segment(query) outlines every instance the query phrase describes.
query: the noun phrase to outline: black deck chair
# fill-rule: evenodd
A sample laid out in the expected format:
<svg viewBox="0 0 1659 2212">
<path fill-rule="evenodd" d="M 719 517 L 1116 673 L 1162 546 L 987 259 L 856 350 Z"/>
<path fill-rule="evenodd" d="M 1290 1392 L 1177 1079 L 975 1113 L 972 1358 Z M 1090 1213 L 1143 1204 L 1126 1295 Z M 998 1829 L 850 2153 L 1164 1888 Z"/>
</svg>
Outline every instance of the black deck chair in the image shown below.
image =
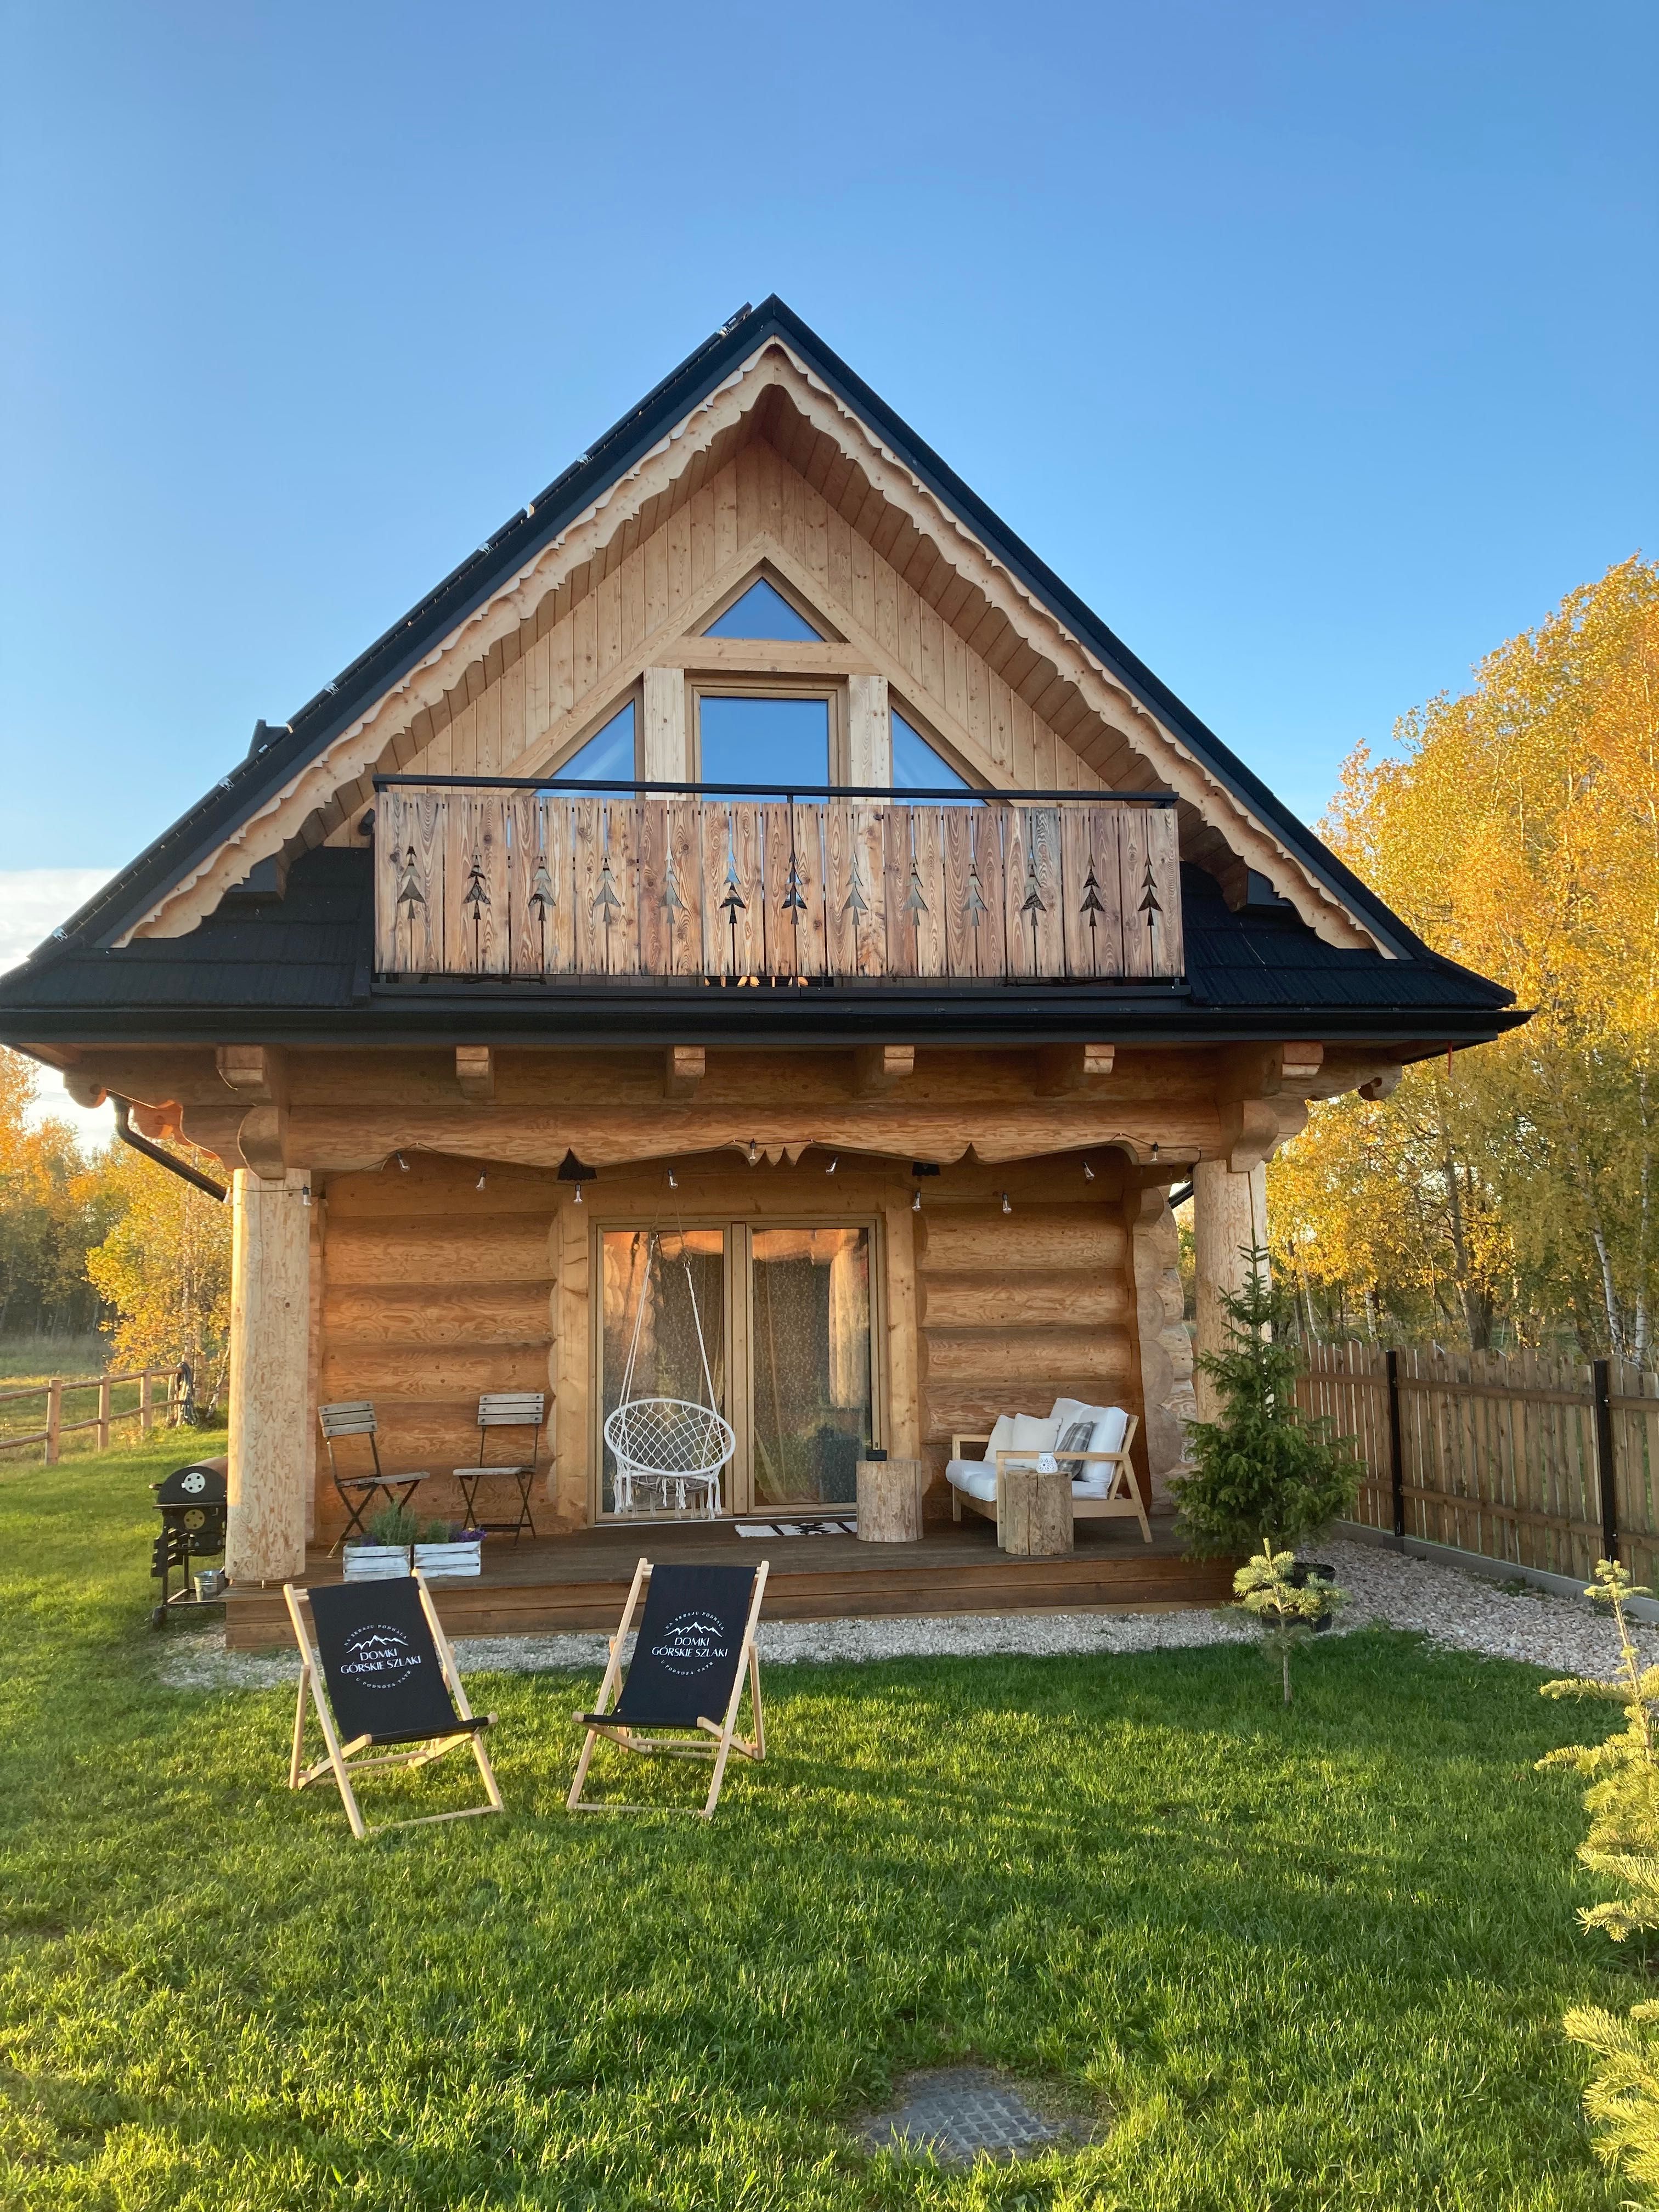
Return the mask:
<svg viewBox="0 0 1659 2212">
<path fill-rule="evenodd" d="M 714 1759 L 714 1771 L 705 1805 L 679 1808 L 713 1818 L 732 1751 L 758 1762 L 765 1754 L 758 1663 L 754 1638 L 770 1563 L 763 1560 L 757 1567 L 653 1564 L 640 1559 L 594 1711 L 574 1716 L 588 1729 L 567 1802 L 568 1810 L 635 1811 L 667 1809 L 585 1801 L 582 1792 L 596 1744 L 600 1735 L 632 1753 Z M 650 1584 L 634 1655 L 618 1695 L 623 1649 L 642 1589 Z M 753 1738 L 746 1741 L 734 1732 L 746 1678 L 750 1692 Z M 714 1741 L 674 1741 L 640 1729 L 701 1732 Z"/>
<path fill-rule="evenodd" d="M 290 1765 L 290 1789 L 300 1790 L 332 1772 L 354 1833 L 358 1840 L 388 1829 L 502 1811 L 504 1806 L 481 1735 L 496 1717 L 474 1717 L 423 1576 L 416 1575 L 360 1584 L 323 1585 L 307 1590 L 285 1583 L 284 1594 L 302 1660 Z M 425 1765 L 469 1742 L 483 1778 L 489 1803 L 366 1827 L 352 1785 L 352 1775 L 371 1768 Z M 307 1768 L 302 1762 L 307 1691 L 313 1702 L 325 1746 L 325 1756 Z M 307 1599 L 316 1634 L 313 1644 L 300 1607 Z"/>
</svg>

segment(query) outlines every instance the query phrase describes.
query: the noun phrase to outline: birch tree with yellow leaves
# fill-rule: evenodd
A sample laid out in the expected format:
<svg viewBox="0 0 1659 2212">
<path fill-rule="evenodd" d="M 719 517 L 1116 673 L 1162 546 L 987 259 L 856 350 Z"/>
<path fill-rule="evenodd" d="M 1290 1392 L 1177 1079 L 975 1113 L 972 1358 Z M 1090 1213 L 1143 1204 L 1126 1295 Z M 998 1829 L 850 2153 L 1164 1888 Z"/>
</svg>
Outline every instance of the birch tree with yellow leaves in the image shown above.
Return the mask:
<svg viewBox="0 0 1659 2212">
<path fill-rule="evenodd" d="M 1539 629 L 1510 640 L 1480 665 L 1471 692 L 1436 700 L 1401 721 L 1391 757 L 1355 752 L 1322 830 L 1329 843 L 1440 952 L 1508 984 L 1534 1018 L 1494 1044 L 1410 1068 L 1388 1101 L 1340 1100 L 1322 1109 L 1270 1170 L 1276 1255 L 1296 1281 L 1310 1333 L 1413 1334 L 1486 1349 L 1499 1344 L 1576 1345 L 1583 1353 L 1650 1358 L 1659 1259 L 1655 1216 L 1659 1094 L 1659 568 L 1632 558 L 1570 595 Z"/>
</svg>

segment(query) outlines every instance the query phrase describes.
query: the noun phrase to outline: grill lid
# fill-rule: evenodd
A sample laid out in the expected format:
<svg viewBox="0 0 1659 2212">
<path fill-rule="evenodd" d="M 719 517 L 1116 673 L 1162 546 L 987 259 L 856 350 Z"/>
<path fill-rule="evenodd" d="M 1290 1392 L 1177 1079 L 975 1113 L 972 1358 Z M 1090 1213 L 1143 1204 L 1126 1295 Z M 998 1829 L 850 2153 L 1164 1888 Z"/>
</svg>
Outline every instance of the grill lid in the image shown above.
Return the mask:
<svg viewBox="0 0 1659 2212">
<path fill-rule="evenodd" d="M 162 1482 L 153 1486 L 157 1506 L 222 1504 L 226 1504 L 228 1459 L 222 1457 L 196 1462 L 175 1469 Z"/>
</svg>

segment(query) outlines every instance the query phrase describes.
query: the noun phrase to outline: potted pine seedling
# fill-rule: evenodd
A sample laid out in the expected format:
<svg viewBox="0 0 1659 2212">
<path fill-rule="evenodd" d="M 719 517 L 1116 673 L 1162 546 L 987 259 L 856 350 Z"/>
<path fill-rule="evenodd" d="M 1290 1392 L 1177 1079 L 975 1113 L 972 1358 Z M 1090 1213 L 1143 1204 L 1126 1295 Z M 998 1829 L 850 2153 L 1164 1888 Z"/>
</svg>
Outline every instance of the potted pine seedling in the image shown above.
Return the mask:
<svg viewBox="0 0 1659 2212">
<path fill-rule="evenodd" d="M 480 1576 L 482 1569 L 483 1531 L 434 1519 L 423 1526 L 415 1538 L 413 1547 L 413 1566 L 429 1578 L 444 1579 Z"/>
<path fill-rule="evenodd" d="M 1297 1562 L 1288 1550 L 1274 1553 L 1270 1542 L 1264 1542 L 1261 1552 L 1248 1559 L 1234 1577 L 1234 1590 L 1242 1607 L 1254 1617 L 1261 1632 L 1264 1650 L 1280 1660 L 1284 1705 L 1292 1703 L 1291 1657 L 1297 1644 L 1320 1629 L 1328 1627 L 1346 1596 L 1328 1572 L 1297 1578 Z"/>
<path fill-rule="evenodd" d="M 343 1548 L 344 1577 L 348 1583 L 409 1576 L 411 1571 L 411 1552 L 416 1541 L 418 1526 L 415 1516 L 404 1506 L 387 1504 L 378 1510 L 368 1520 L 366 1540 L 348 1542 Z"/>
</svg>

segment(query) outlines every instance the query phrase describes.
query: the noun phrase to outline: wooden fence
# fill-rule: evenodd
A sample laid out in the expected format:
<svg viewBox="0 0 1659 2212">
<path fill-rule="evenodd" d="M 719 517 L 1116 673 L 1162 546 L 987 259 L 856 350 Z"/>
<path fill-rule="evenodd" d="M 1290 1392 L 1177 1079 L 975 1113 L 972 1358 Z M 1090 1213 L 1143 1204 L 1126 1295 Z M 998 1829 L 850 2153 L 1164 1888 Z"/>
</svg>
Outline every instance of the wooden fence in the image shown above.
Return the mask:
<svg viewBox="0 0 1659 2212">
<path fill-rule="evenodd" d="M 1328 1416 L 1337 1433 L 1354 1437 L 1367 1471 L 1356 1513 L 1362 1523 L 1587 1582 L 1598 1557 L 1621 1557 L 1639 1582 L 1653 1583 L 1659 1574 L 1659 1376 L 1620 1361 L 1573 1362 L 1536 1354 L 1459 1355 L 1432 1349 L 1389 1351 L 1354 1344 L 1312 1347 L 1298 1384 L 1298 1401 L 1307 1412 Z"/>
<path fill-rule="evenodd" d="M 141 1370 L 106 1373 L 88 1377 L 53 1378 L 45 1382 L 0 1390 L 0 1406 L 34 1397 L 44 1401 L 44 1427 L 0 1437 L 0 1452 L 43 1446 L 43 1462 L 49 1465 L 58 1462 L 64 1436 L 95 1428 L 98 1450 L 109 1449 L 112 1424 L 137 1419 L 143 1433 L 150 1431 L 158 1411 L 166 1413 L 168 1401 L 165 1386 L 158 1402 L 152 1386 L 157 1381 L 168 1384 L 174 1370 L 158 1366 Z M 63 1418 L 65 1393 L 97 1390 L 97 1412 L 88 1418 L 66 1421 Z M 139 1386 L 137 1404 L 117 1411 L 112 1403 L 116 1387 L 134 1382 Z"/>
</svg>

